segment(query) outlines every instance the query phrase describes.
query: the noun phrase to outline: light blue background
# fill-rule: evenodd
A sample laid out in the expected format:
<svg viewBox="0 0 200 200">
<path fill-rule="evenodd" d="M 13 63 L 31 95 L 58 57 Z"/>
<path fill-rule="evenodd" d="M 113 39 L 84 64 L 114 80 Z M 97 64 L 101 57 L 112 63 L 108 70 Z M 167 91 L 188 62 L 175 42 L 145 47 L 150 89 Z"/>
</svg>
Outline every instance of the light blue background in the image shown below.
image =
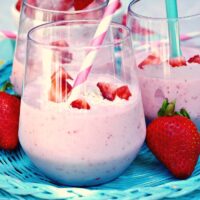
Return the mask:
<svg viewBox="0 0 200 200">
<path fill-rule="evenodd" d="M 11 10 L 12 7 L 14 7 L 14 5 L 16 1 L 17 0 L 1 0 L 0 9 L 0 30 L 9 30 L 16 31 L 17 28 L 16 28 L 13 18 Z"/>
</svg>

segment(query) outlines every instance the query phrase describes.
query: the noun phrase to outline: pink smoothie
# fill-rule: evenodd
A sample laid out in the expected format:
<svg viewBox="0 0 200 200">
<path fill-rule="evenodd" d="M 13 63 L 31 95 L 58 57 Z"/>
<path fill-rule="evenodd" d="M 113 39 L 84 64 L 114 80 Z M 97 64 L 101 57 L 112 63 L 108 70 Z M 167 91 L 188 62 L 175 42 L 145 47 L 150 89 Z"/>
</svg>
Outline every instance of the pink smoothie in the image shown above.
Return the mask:
<svg viewBox="0 0 200 200">
<path fill-rule="evenodd" d="M 143 68 L 145 69 L 138 69 L 138 75 L 141 89 L 144 108 L 145 116 L 150 120 L 154 119 L 157 115 L 157 113 L 162 104 L 164 98 L 168 98 L 170 102 L 171 101 L 176 100 L 176 107 L 178 111 L 181 108 L 186 108 L 189 113 L 191 117 L 200 130 L 200 92 L 199 88 L 200 82 L 200 65 L 196 63 L 187 63 L 187 66 L 179 67 L 172 67 L 166 62 L 159 65 L 148 65 Z M 183 54 L 186 59 L 187 60 L 200 52 L 195 49 L 184 49 Z"/>
<path fill-rule="evenodd" d="M 85 186 L 96 185 L 110 181 L 118 176 L 129 166 L 136 156 L 145 139 L 145 126 L 140 94 L 139 89 L 134 86 L 128 86 L 132 94 L 128 101 L 117 97 L 113 102 L 103 98 L 95 84 L 99 81 L 114 82 L 118 85 L 124 84 L 116 79 L 111 79 L 111 77 L 101 75 L 87 81 L 87 91 L 82 94 L 87 101 L 91 105 L 91 110 L 80 110 L 69 106 L 67 102 L 55 103 L 47 100 L 48 90 L 41 90 L 41 80 L 39 79 L 26 85 L 21 103 L 20 126 L 19 136 L 21 145 L 36 166 L 44 172 L 47 176 L 60 183 L 75 186 Z"/>
</svg>

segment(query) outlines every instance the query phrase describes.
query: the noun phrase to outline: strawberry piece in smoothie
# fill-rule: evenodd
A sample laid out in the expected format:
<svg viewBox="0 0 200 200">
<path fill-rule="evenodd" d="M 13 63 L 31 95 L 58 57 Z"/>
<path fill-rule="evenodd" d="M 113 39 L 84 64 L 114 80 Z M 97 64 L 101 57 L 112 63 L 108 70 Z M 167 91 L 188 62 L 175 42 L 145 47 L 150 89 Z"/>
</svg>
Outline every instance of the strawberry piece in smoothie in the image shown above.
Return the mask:
<svg viewBox="0 0 200 200">
<path fill-rule="evenodd" d="M 200 55 L 195 55 L 189 59 L 188 62 L 189 63 L 196 63 L 200 64 Z"/>
<path fill-rule="evenodd" d="M 83 0 L 85 1 L 81 0 L 74 0 L 74 6 L 75 10 L 83 10 L 84 9 L 91 4 L 94 0 Z"/>
<path fill-rule="evenodd" d="M 72 107 L 75 108 L 81 109 L 85 109 L 89 110 L 90 108 L 90 106 L 85 99 L 81 98 L 83 99 L 78 99 L 73 101 L 71 104 Z"/>
</svg>

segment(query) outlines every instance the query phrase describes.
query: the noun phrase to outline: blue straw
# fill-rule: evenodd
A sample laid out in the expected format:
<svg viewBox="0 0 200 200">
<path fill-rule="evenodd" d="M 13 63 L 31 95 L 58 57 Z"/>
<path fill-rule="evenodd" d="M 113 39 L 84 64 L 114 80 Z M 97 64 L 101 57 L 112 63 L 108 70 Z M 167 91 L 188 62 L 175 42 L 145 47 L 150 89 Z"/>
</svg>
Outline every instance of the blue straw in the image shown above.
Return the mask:
<svg viewBox="0 0 200 200">
<path fill-rule="evenodd" d="M 170 57 L 172 58 L 181 57 L 182 55 L 181 49 L 180 46 L 179 26 L 178 20 L 178 16 L 177 1 L 175 0 L 165 0 L 167 16 L 168 20 L 169 18 L 168 23 L 169 38 L 170 46 Z"/>
</svg>

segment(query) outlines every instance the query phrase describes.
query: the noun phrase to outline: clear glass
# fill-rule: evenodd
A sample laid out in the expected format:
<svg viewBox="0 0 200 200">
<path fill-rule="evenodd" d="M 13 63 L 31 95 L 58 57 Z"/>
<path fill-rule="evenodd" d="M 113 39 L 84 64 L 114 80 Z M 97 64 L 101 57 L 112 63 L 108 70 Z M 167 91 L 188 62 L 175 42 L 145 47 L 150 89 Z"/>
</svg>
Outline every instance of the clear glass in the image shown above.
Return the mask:
<svg viewBox="0 0 200 200">
<path fill-rule="evenodd" d="M 178 0 L 179 19 L 166 20 L 165 4 L 165 0 L 142 0 L 138 1 L 134 0 L 129 6 L 127 23 L 129 28 L 132 30 L 132 35 L 135 51 L 136 67 L 141 88 L 145 115 L 148 120 L 151 120 L 155 118 L 164 98 L 167 98 L 171 101 L 176 100 L 176 106 L 177 110 L 183 107 L 187 109 L 191 117 L 200 130 L 200 92 L 199 88 L 200 80 L 200 57 L 198 62 L 191 62 L 191 57 L 200 54 L 200 28 L 200 11 L 199 2 L 194 0 Z M 168 23 L 174 22 L 179 29 L 181 39 L 180 44 L 182 52 L 182 56 L 185 58 L 187 66 L 173 67 L 169 64 L 170 54 L 168 24 Z"/>
<path fill-rule="evenodd" d="M 113 23 L 110 27 L 104 42 L 102 46 L 97 46 L 98 53 L 94 62 L 91 70 L 87 79 L 76 92 L 76 98 L 70 99 L 74 89 L 71 88 L 78 73 L 81 65 L 87 53 L 94 48 L 89 45 L 96 30 L 98 25 L 98 21 L 62 21 L 39 26 L 33 29 L 29 32 L 27 54 L 26 69 L 23 93 L 21 101 L 20 124 L 19 137 L 21 145 L 36 166 L 44 172 L 47 176 L 60 183 L 75 186 L 88 186 L 101 184 L 112 180 L 121 174 L 131 163 L 137 154 L 145 139 L 145 124 L 140 92 L 134 68 L 133 52 L 130 31 L 125 27 L 121 25 Z M 85 109 L 79 109 L 72 103 L 78 99 L 82 101 Z M 122 96 L 119 95 L 119 88 L 124 86 L 130 91 L 121 91 Z M 99 89 L 104 87 L 104 93 Z"/>
<path fill-rule="evenodd" d="M 46 0 L 42 1 L 28 0 L 24 0 L 23 3 L 20 16 L 18 35 L 13 67 L 13 70 L 11 78 L 11 82 L 13 83 L 15 91 L 20 95 L 22 91 L 22 82 L 24 74 L 24 67 L 26 54 L 26 50 L 27 34 L 30 29 L 38 25 L 48 22 L 56 21 L 61 20 L 79 20 L 77 19 L 85 20 L 89 20 L 91 19 L 96 20 L 101 19 L 104 12 L 104 10 L 108 3 L 108 0 L 96 0 L 83 10 L 76 11 L 70 6 L 70 0 L 68 4 L 62 3 L 63 0 L 56 0 L 52 1 Z M 61 2 L 64 7 L 60 7 Z M 38 4 L 35 3 L 38 2 Z"/>
</svg>

